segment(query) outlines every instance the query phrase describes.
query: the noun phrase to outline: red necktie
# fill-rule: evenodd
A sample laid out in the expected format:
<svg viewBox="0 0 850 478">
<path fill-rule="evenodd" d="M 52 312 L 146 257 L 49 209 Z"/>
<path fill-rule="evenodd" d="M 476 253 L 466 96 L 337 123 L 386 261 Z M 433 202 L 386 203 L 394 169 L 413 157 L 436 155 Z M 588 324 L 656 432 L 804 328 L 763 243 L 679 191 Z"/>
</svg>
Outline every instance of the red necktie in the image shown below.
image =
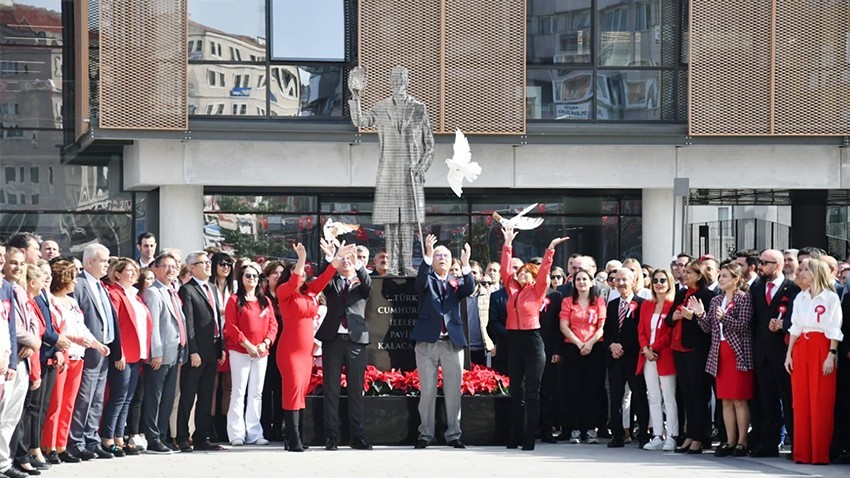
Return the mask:
<svg viewBox="0 0 850 478">
<path fill-rule="evenodd" d="M 217 312 L 215 302 L 210 288 L 208 283 L 204 283 L 203 286 L 205 290 L 209 303 L 213 312 L 214 338 L 218 338 L 220 336 L 220 332 L 218 322 Z"/>
<path fill-rule="evenodd" d="M 176 292 L 172 289 L 170 293 L 173 305 L 177 319 L 180 336 L 180 345 L 181 347 L 186 345 L 186 337 L 185 328 L 181 314 L 181 308 L 179 304 L 179 298 Z"/>
<path fill-rule="evenodd" d="M 766 302 L 768 306 L 771 304 L 772 296 L 772 291 L 775 285 L 772 281 L 767 284 L 766 297 Z"/>
</svg>

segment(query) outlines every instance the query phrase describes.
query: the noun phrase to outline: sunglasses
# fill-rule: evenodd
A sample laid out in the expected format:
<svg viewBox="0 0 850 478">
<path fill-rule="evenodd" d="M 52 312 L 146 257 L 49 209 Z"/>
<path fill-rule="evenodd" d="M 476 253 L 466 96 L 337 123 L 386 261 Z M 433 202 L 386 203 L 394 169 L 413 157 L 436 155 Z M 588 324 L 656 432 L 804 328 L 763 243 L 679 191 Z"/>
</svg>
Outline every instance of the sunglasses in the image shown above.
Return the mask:
<svg viewBox="0 0 850 478">
<path fill-rule="evenodd" d="M 218 265 L 221 267 L 232 267 L 233 265 L 233 263 L 229 262 L 223 262 Z"/>
<path fill-rule="evenodd" d="M 254 273 L 245 273 L 244 275 L 243 273 L 243 278 L 251 279 L 255 279 L 259 278 L 259 275 Z"/>
<path fill-rule="evenodd" d="M 550 275 L 550 279 L 553 280 L 564 280 L 565 278 L 565 277 L 561 275 L 556 274 L 554 275 Z"/>
<path fill-rule="evenodd" d="M 652 281 L 653 284 L 666 284 L 667 282 L 667 278 L 662 277 L 660 278 L 653 278 Z"/>
<path fill-rule="evenodd" d="M 758 262 L 759 265 L 764 266 L 770 264 L 777 264 L 777 262 L 776 261 L 760 260 Z"/>
</svg>

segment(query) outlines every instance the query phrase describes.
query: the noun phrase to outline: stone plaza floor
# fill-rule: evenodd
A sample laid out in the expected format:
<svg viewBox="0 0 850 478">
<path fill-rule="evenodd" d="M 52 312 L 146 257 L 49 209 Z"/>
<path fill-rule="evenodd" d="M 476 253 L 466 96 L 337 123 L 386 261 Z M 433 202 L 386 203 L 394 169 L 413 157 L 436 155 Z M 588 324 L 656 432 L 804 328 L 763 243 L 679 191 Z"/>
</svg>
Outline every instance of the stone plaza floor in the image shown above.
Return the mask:
<svg viewBox="0 0 850 478">
<path fill-rule="evenodd" d="M 738 477 L 850 477 L 850 465 L 809 466 L 796 464 L 784 458 L 715 458 L 710 452 L 699 456 L 644 451 L 631 444 L 622 449 L 608 449 L 603 445 L 571 445 L 560 444 L 539 444 L 532 453 L 496 447 L 470 447 L 465 450 L 457 450 L 443 446 L 430 447 L 424 450 L 415 450 L 411 447 L 377 447 L 371 451 L 356 451 L 343 446 L 335 453 L 312 447 L 303 453 L 289 453 L 276 443 L 265 447 L 238 447 L 219 452 L 197 452 L 159 456 L 146 455 L 55 466 L 41 476 L 47 477 L 123 478 L 192 477 L 206 478 L 300 477 L 455 477 L 537 477 L 541 476 L 594 478 L 613 477 Z"/>
</svg>

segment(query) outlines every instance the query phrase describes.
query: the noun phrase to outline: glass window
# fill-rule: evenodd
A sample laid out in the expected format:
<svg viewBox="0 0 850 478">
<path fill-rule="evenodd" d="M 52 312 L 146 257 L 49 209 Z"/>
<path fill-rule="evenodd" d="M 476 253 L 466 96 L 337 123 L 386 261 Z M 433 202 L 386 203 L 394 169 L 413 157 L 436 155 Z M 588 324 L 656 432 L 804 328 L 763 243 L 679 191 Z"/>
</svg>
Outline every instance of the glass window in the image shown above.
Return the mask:
<svg viewBox="0 0 850 478">
<path fill-rule="evenodd" d="M 316 212 L 318 208 L 316 196 L 265 195 L 261 196 L 247 195 L 205 195 L 204 200 L 204 212 L 227 212 L 232 213 L 247 212 L 277 212 L 281 213 Z"/>
<path fill-rule="evenodd" d="M 297 258 L 293 248 L 296 243 L 303 243 L 307 247 L 309 260 L 318 260 L 318 239 L 321 232 L 317 216 L 309 215 L 243 214 L 206 212 L 204 216 L 204 247 L 215 246 L 227 252 L 254 258 L 280 259 L 285 258 L 293 261 Z"/>
<path fill-rule="evenodd" d="M 661 0 L 616 0 L 612 2 L 600 2 L 596 5 L 599 31 L 598 42 L 598 66 L 656 66 L 661 64 L 661 45 L 662 41 L 660 14 Z"/>
<path fill-rule="evenodd" d="M 526 99 L 527 107 L 527 119 L 560 120 L 592 120 L 592 113 L 594 89 L 592 85 L 593 72 L 589 70 L 547 69 L 527 69 Z"/>
<path fill-rule="evenodd" d="M 0 81 L 3 91 L 0 95 L 0 127 L 44 129 L 61 129 L 63 125 L 61 116 L 63 79 L 62 68 L 62 50 L 57 48 L 15 47 L 4 47 L 0 64 Z"/>
<path fill-rule="evenodd" d="M 265 110 L 266 106 L 266 87 L 255 87 L 251 82 L 253 78 L 265 71 L 265 67 L 261 65 L 237 64 L 189 64 L 189 102 L 191 114 L 196 115 L 250 115 L 254 116 L 259 114 L 258 108 Z"/>
<path fill-rule="evenodd" d="M 661 119 L 660 103 L 661 85 L 661 71 L 615 70 L 600 70 L 597 74 L 597 120 L 617 120 L 634 121 L 657 120 Z"/>
<path fill-rule="evenodd" d="M 4 4 L 0 9 L 0 44 L 7 45 L 20 45 L 57 47 L 62 45 L 62 13 L 61 0 L 16 0 L 12 2 L 3 2 Z"/>
<path fill-rule="evenodd" d="M 491 197 L 478 199 L 477 197 L 473 201 L 472 214 L 491 214 L 494 212 L 498 212 L 509 217 L 518 213 L 530 205 L 529 201 L 533 197 L 509 197 L 499 198 Z M 540 196 L 534 195 L 533 200 L 537 201 L 537 207 L 527 215 L 532 216 L 562 212 L 562 202 L 563 198 L 558 196 Z"/>
<path fill-rule="evenodd" d="M 346 0 L 313 0 L 309 2 L 298 2 L 287 0 L 271 0 L 271 58 L 289 61 L 346 61 L 346 29 L 345 20 Z"/>
<path fill-rule="evenodd" d="M 342 116 L 343 104 L 342 68 L 330 66 L 320 67 L 314 67 L 287 65 L 271 65 L 271 80 L 269 96 L 271 116 Z"/>
<path fill-rule="evenodd" d="M 251 54 L 265 59 L 266 32 L 265 23 L 265 0 L 188 0 L 189 24 L 189 41 L 195 41 L 195 49 L 190 51 L 190 60 L 230 60 L 235 61 L 248 60 Z M 205 57 L 211 54 L 214 58 Z M 207 49 L 203 49 L 206 43 Z"/>
<path fill-rule="evenodd" d="M 98 242 L 108 247 L 113 255 L 134 257 L 135 252 L 132 215 L 128 212 L 101 214 L 70 212 L 65 213 L 17 212 L 5 210 L 0 215 L 0 236 L 7 237 L 15 233 L 25 231 L 35 233 L 43 238 L 58 241 L 61 253 L 81 257 L 84 247 L 93 242 Z M 41 201 L 37 194 L 29 200 L 36 205 Z"/>
<path fill-rule="evenodd" d="M 565 63 L 582 64 L 591 63 L 591 39 L 592 13 L 590 0 L 568 0 L 555 2 L 542 0 L 529 0 L 527 4 L 528 27 L 527 32 L 527 59 L 528 63 L 553 64 Z"/>
</svg>

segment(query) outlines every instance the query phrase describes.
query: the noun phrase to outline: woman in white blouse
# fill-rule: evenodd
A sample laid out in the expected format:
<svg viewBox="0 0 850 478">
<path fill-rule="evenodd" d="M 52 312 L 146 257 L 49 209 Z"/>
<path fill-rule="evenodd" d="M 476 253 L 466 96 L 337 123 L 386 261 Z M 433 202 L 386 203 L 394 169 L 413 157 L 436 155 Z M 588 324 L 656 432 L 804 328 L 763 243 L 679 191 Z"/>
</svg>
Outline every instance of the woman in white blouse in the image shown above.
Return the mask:
<svg viewBox="0 0 850 478">
<path fill-rule="evenodd" d="M 786 369 L 791 375 L 794 416 L 794 439 L 793 458 L 796 463 L 828 464 L 834 425 L 834 410 L 836 394 L 836 380 L 835 367 L 837 355 L 837 344 L 844 338 L 841 331 L 842 317 L 840 301 L 834 290 L 832 274 L 826 262 L 816 259 L 808 259 L 799 265 L 796 281 L 802 290 L 794 300 L 789 332 L 790 338 L 785 363 Z"/>
</svg>

